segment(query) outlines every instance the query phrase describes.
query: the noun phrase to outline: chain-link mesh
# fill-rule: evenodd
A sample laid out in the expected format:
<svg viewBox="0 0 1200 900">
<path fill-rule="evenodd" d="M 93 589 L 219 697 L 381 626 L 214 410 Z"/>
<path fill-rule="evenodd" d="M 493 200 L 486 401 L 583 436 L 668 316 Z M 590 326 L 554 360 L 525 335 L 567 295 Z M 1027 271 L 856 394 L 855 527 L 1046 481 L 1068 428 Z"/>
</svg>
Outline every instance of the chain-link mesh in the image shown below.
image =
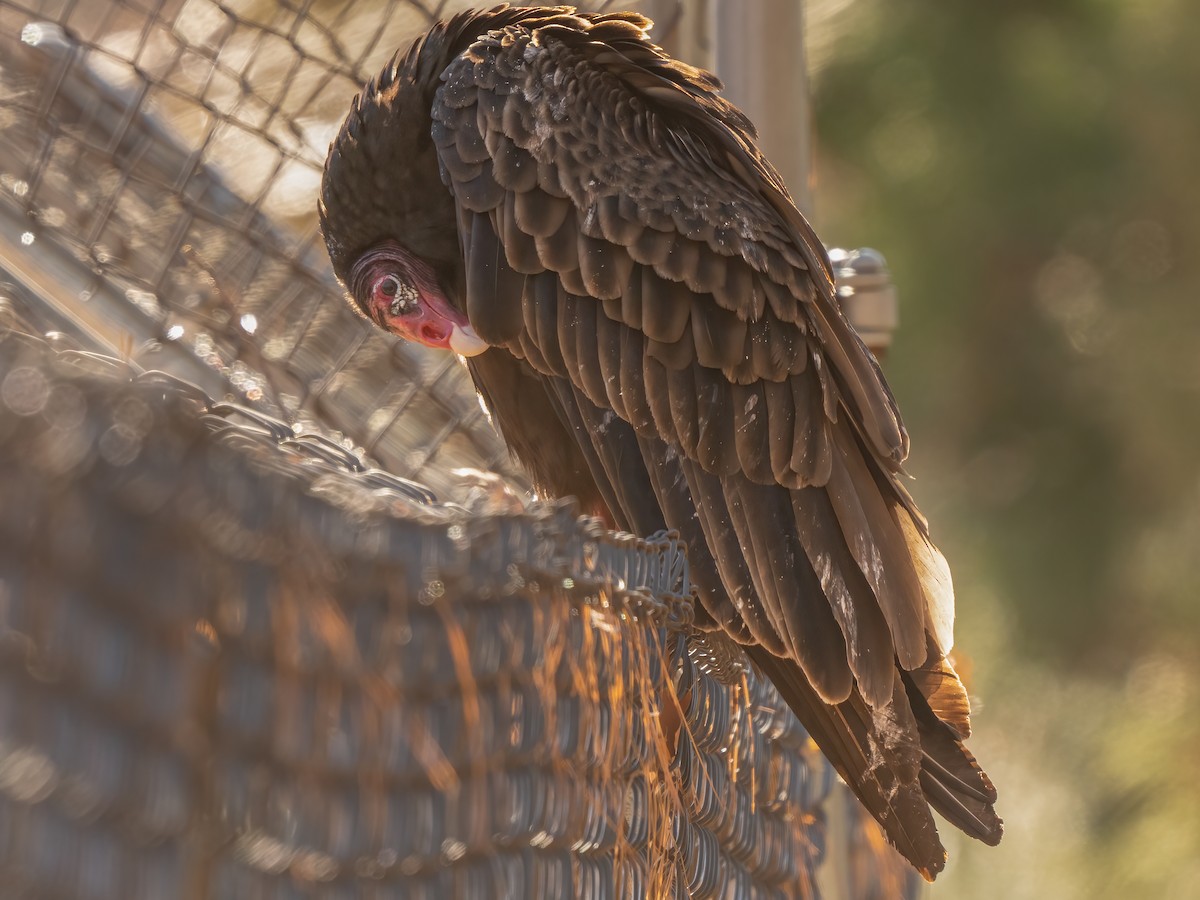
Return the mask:
<svg viewBox="0 0 1200 900">
<path fill-rule="evenodd" d="M 670 535 L 646 540 L 611 535 L 564 503 L 501 514 L 435 505 L 409 482 L 349 468 L 337 445 L 295 440 L 285 423 L 206 398 L 188 384 L 93 355 L 55 352 L 45 343 L 10 331 L 0 341 L 0 627 L 0 879 L 6 897 L 584 897 L 809 897 L 823 842 L 821 805 L 832 784 L 830 770 L 770 685 L 743 666 L 731 644 L 689 631 L 689 589 L 684 551 Z M 658 719 L 683 714 L 671 746 Z"/>
</svg>

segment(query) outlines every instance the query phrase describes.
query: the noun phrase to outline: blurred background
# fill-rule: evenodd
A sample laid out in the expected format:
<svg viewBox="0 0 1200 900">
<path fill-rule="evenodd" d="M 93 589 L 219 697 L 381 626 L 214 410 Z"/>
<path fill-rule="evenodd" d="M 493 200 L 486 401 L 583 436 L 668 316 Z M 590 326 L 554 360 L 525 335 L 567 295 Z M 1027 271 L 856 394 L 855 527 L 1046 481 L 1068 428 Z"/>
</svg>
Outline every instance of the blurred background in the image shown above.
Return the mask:
<svg viewBox="0 0 1200 900">
<path fill-rule="evenodd" d="M 885 252 L 901 295 L 901 324 L 886 367 L 913 438 L 913 487 L 954 570 L 958 600 L 957 638 L 978 701 L 972 746 L 999 785 L 1007 835 L 995 851 L 960 839 L 932 896 L 984 898 L 1200 897 L 1200 570 L 1195 563 L 1200 542 L 1200 261 L 1200 116 L 1200 17 L 1183 2 L 1108 3 L 1091 0 L 998 4 L 816 0 L 809 4 L 809 51 L 816 136 L 815 225 L 829 245 L 871 245 Z"/>
</svg>

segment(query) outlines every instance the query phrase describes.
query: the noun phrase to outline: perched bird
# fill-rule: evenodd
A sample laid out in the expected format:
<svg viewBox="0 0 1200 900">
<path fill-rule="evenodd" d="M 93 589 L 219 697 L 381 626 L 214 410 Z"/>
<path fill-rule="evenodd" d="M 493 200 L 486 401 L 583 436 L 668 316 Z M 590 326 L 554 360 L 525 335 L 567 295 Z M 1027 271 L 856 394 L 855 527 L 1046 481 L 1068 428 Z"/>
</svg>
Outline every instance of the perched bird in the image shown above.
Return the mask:
<svg viewBox="0 0 1200 900">
<path fill-rule="evenodd" d="M 759 152 L 752 123 L 722 96 L 715 76 L 675 60 L 648 39 L 649 20 L 634 13 L 585 14 L 568 7 L 499 8 L 464 13 L 432 28 L 363 89 L 329 149 L 319 212 L 333 268 L 360 311 L 388 332 L 462 355 L 500 433 L 542 493 L 573 496 L 617 527 L 643 534 L 673 527 L 687 540 L 701 628 L 722 629 L 747 649 L 900 852 L 931 880 L 946 860 L 929 806 L 973 837 L 994 845 L 1002 835 L 994 787 L 963 744 L 970 728 L 967 693 L 946 657 L 952 643 L 953 593 L 949 570 L 900 478 L 909 440 L 883 375 L 837 307 L 828 258 L 776 172 Z"/>
</svg>

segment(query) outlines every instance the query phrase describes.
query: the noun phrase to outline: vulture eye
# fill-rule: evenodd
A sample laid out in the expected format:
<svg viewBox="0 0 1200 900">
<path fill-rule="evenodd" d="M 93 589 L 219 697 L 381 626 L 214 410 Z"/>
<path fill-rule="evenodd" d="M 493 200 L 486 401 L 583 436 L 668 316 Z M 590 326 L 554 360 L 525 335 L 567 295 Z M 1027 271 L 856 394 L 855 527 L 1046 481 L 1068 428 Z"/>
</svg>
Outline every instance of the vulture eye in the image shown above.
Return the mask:
<svg viewBox="0 0 1200 900">
<path fill-rule="evenodd" d="M 391 317 L 400 317 L 416 312 L 419 306 L 419 294 L 415 286 L 394 273 L 389 273 L 377 278 L 372 287 L 373 298 L 378 306 L 385 307 Z"/>
</svg>

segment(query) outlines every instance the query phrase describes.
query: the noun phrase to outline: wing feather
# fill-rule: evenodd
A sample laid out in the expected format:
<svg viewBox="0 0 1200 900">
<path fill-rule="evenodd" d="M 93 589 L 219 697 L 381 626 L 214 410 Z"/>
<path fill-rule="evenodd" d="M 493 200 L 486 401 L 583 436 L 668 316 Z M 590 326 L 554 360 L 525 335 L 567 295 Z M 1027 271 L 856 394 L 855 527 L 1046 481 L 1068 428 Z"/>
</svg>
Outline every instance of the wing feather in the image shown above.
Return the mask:
<svg viewBox="0 0 1200 900">
<path fill-rule="evenodd" d="M 648 406 L 651 412 L 653 428 L 647 432 L 647 436 L 661 437 L 667 444 L 678 447 L 681 438 L 677 433 L 670 400 L 669 379 L 669 371 L 649 350 L 649 346 L 654 342 L 646 338 L 647 351 L 643 357 L 642 374 Z"/>
<path fill-rule="evenodd" d="M 871 589 L 840 535 L 840 527 L 827 491 L 821 488 L 810 487 L 792 493 L 791 498 L 799 538 L 810 565 L 818 577 L 821 590 L 839 624 L 846 643 L 849 662 L 865 700 L 873 709 L 889 703 L 893 692 L 894 652 L 889 625 Z"/>
<path fill-rule="evenodd" d="M 518 340 L 524 328 L 523 297 L 526 277 L 509 266 L 504 248 L 491 222 L 484 216 L 475 213 L 469 232 L 469 245 L 466 249 L 466 304 L 468 317 L 479 335 L 490 344 L 503 346 Z"/>
<path fill-rule="evenodd" d="M 521 193 L 531 191 L 538 186 L 538 167 L 532 157 L 524 150 L 516 146 L 515 142 L 501 132 L 489 129 L 486 133 L 489 138 L 488 144 L 492 162 L 494 180 L 508 191 Z M 485 116 L 485 109 L 480 107 L 480 116 L 491 118 L 495 116 Z"/>
<path fill-rule="evenodd" d="M 703 367 L 715 370 L 723 370 L 736 365 L 744 353 L 748 331 L 747 323 L 739 318 L 732 312 L 724 309 L 715 304 L 710 294 L 693 294 L 690 315 L 692 338 L 696 352 L 697 362 Z"/>
<path fill-rule="evenodd" d="M 693 296 L 683 283 L 661 279 L 649 266 L 642 266 L 641 271 L 641 329 L 650 339 L 666 344 L 673 344 L 682 340 L 689 323 Z"/>
<path fill-rule="evenodd" d="M 537 274 L 545 270 L 537 253 L 536 243 L 531 235 L 521 228 L 516 219 L 516 209 L 520 195 L 508 193 L 505 197 L 496 219 L 496 229 L 499 233 L 508 263 L 515 271 L 525 274 Z"/>
<path fill-rule="evenodd" d="M 621 321 L 640 334 L 644 334 L 642 300 L 642 284 L 643 274 L 641 266 L 633 266 L 621 299 Z"/>
<path fill-rule="evenodd" d="M 655 271 L 664 279 L 672 283 L 679 283 L 689 288 L 688 282 L 697 266 L 697 262 L 700 252 L 700 246 L 694 239 L 689 239 L 684 235 L 675 235 L 673 243 L 670 250 L 662 260 L 654 264 Z"/>
<path fill-rule="evenodd" d="M 733 385 L 734 444 L 742 471 L 753 481 L 760 484 L 776 484 L 771 467 L 769 455 L 762 452 L 762 448 L 769 445 L 770 436 L 764 385 L 758 381 L 748 384 Z"/>
<path fill-rule="evenodd" d="M 605 404 L 615 412 L 618 417 L 627 422 L 632 422 L 634 417 L 630 414 L 625 401 L 626 395 L 621 391 L 622 343 L 622 333 L 629 330 L 623 328 L 598 307 L 594 313 L 597 360 L 604 392 Z"/>
<path fill-rule="evenodd" d="M 789 494 L 770 485 L 756 485 L 738 473 L 723 480 L 726 502 L 740 528 L 739 533 L 743 546 L 752 546 L 760 564 L 756 589 L 786 647 L 786 655 L 798 662 L 822 700 L 835 704 L 848 698 L 853 684 L 843 635 L 797 537 L 793 510 Z"/>
<path fill-rule="evenodd" d="M 676 450 L 676 460 L 685 477 L 695 510 L 698 515 L 705 543 L 713 554 L 723 584 L 731 586 L 728 592 L 707 592 L 701 595 L 701 602 L 720 625 L 734 635 L 747 635 L 751 641 L 779 656 L 786 655 L 786 645 L 763 606 L 756 582 L 762 575 L 765 560 L 758 560 L 752 546 L 743 546 L 732 518 L 734 512 L 725 504 L 723 488 L 719 479 Z"/>
<path fill-rule="evenodd" d="M 722 307 L 741 312 L 741 318 L 751 321 L 756 321 L 762 318 L 765 307 L 765 292 L 761 284 L 745 261 L 734 257 L 726 257 L 724 261 L 725 267 L 723 283 L 714 287 L 713 292 L 716 300 Z"/>
<path fill-rule="evenodd" d="M 517 225 L 524 233 L 535 238 L 546 238 L 555 234 L 563 225 L 569 215 L 575 211 L 567 199 L 554 196 L 540 190 L 534 191 L 519 192 L 515 194 L 514 220 Z"/>
<path fill-rule="evenodd" d="M 871 489 L 872 476 L 861 454 L 855 451 L 855 441 L 845 433 L 849 426 L 841 421 L 834 428 L 843 433 L 836 443 L 828 493 L 851 552 L 872 588 L 889 623 L 898 658 L 902 667 L 912 670 L 926 661 L 925 598 L 907 542 L 879 491 Z"/>
<path fill-rule="evenodd" d="M 593 298 L 570 294 L 567 303 L 569 307 L 572 326 L 569 337 L 576 345 L 575 362 L 576 368 L 569 372 L 569 377 L 584 393 L 592 403 L 599 405 L 607 404 L 607 392 L 599 358 L 600 354 L 598 322 L 607 320 Z"/>
<path fill-rule="evenodd" d="M 732 408 L 732 386 L 715 370 L 700 365 L 691 369 L 695 376 L 695 401 L 698 430 L 695 457 L 705 470 L 720 476 L 731 475 L 741 470 L 733 431 L 735 419 Z"/>
<path fill-rule="evenodd" d="M 559 339 L 558 329 L 561 318 L 558 300 L 562 288 L 558 279 L 553 272 L 544 272 L 530 280 L 530 288 L 525 295 L 525 320 L 533 319 L 533 328 L 527 326 L 527 332 L 538 347 L 547 366 L 543 373 L 559 376 L 567 376 L 567 364 L 563 354 L 563 345 Z"/>
<path fill-rule="evenodd" d="M 624 244 L 628 252 L 635 261 L 645 266 L 656 267 L 664 264 L 674 249 L 677 237 L 673 232 L 662 230 L 653 223 L 649 223 L 640 230 L 631 242 Z"/>
<path fill-rule="evenodd" d="M 506 190 L 496 182 L 490 164 L 484 163 L 475 177 L 461 183 L 456 192 L 456 197 L 464 208 L 477 212 L 486 212 L 496 207 L 504 198 Z"/>
<path fill-rule="evenodd" d="M 793 376 L 788 381 L 795 411 L 795 430 L 791 456 L 788 465 L 795 478 L 796 487 L 820 486 L 828 483 L 832 472 L 833 452 L 830 424 L 823 414 L 821 391 L 813 379 Z"/>
<path fill-rule="evenodd" d="M 660 439 L 638 434 L 638 441 L 650 480 L 668 526 L 677 531 L 688 547 L 688 563 L 692 577 L 709 584 L 720 583 L 721 577 L 713 552 L 708 543 L 686 478 L 681 466 L 678 451 Z M 706 595 L 696 606 L 696 626 L 710 630 L 721 627 L 734 640 L 743 644 L 754 643 L 746 624 L 729 595 L 723 593 Z"/>
<path fill-rule="evenodd" d="M 622 247 L 629 247 L 635 243 L 643 233 L 645 226 L 635 218 L 628 218 L 622 214 L 622 206 L 621 197 L 617 195 L 609 195 L 596 201 L 597 215 L 600 231 L 607 240 Z"/>
<path fill-rule="evenodd" d="M 795 410 L 790 386 L 787 382 L 771 381 L 762 382 L 766 401 L 765 410 L 769 425 L 769 443 L 768 450 L 771 467 L 775 482 L 788 487 L 792 479 L 790 464 L 795 432 Z"/>
<path fill-rule="evenodd" d="M 581 232 L 578 238 L 578 256 L 583 284 L 590 296 L 602 300 L 619 298 L 634 267 L 633 261 L 625 251 L 604 239 L 591 237 Z"/>
<path fill-rule="evenodd" d="M 667 381 L 670 411 L 674 422 L 674 431 L 681 450 L 687 458 L 693 460 L 697 458 L 697 448 L 701 424 L 699 420 L 696 374 L 696 370 L 691 366 L 684 366 L 677 369 L 667 368 Z"/>
<path fill-rule="evenodd" d="M 578 250 L 577 225 L 571 213 L 563 218 L 554 232 L 546 235 L 536 235 L 535 244 L 539 258 L 545 267 L 560 274 L 578 269 Z"/>
<path fill-rule="evenodd" d="M 647 396 L 648 383 L 645 374 L 645 339 L 643 334 L 635 329 L 626 327 L 618 329 L 620 336 L 620 356 L 619 389 L 625 404 L 626 418 L 640 435 L 647 435 L 654 431 L 654 417 Z"/>
</svg>

